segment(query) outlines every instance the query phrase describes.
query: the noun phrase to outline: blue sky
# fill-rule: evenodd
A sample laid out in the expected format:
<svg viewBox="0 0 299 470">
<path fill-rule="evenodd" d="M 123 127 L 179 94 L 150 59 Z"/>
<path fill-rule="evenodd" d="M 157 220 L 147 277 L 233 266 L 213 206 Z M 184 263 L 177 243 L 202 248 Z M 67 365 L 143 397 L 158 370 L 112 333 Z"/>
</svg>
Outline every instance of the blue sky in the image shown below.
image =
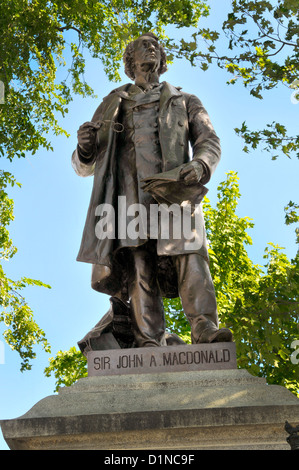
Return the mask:
<svg viewBox="0 0 299 470">
<path fill-rule="evenodd" d="M 91 118 L 101 99 L 115 87 L 129 81 L 122 71 L 121 84 L 109 83 L 98 60 L 88 59 L 86 79 L 98 95 L 97 99 L 75 97 L 69 108 L 69 114 L 59 122 L 71 134 L 70 139 L 63 136 L 52 138 L 53 152 L 41 150 L 35 155 L 12 163 L 2 162 L 3 168 L 13 173 L 22 184 L 22 189 L 15 188 L 9 193 L 15 201 L 15 220 L 10 227 L 11 238 L 19 250 L 14 258 L 3 266 L 7 273 L 13 280 L 25 276 L 40 280 L 52 286 L 51 290 L 35 287 L 26 288 L 25 296 L 34 313 L 37 323 L 43 328 L 52 347 L 52 357 L 59 350 L 66 350 L 75 345 L 99 320 L 109 307 L 109 297 L 95 292 L 90 287 L 91 266 L 76 261 L 92 185 L 92 178 L 79 178 L 71 168 L 71 154 L 76 145 L 76 133 L 79 125 Z M 208 196 L 214 206 L 218 184 L 226 178 L 226 173 L 233 170 L 239 174 L 241 198 L 237 211 L 239 216 L 250 216 L 256 225 L 250 232 L 254 245 L 247 250 L 254 263 L 263 264 L 263 251 L 269 241 L 284 247 L 290 259 L 296 252 L 294 227 L 285 227 L 284 222 L 284 207 L 289 200 L 298 201 L 298 161 L 284 157 L 272 162 L 269 154 L 259 149 L 248 154 L 242 152 L 243 142 L 232 130 L 246 120 L 249 128 L 262 129 L 269 123 L 275 120 L 287 126 L 291 135 L 297 131 L 299 107 L 291 102 L 292 90 L 282 86 L 264 94 L 264 100 L 254 99 L 241 84 L 227 86 L 226 81 L 230 76 L 213 65 L 206 73 L 178 59 L 161 78 L 189 93 L 193 93 L 201 99 L 221 140 L 222 148 L 222 159 L 208 187 Z M 38 401 L 53 392 L 55 386 L 54 379 L 44 377 L 43 370 L 48 364 L 48 356 L 39 348 L 35 348 L 38 355 L 30 372 L 21 373 L 19 357 L 5 344 L 5 361 L 0 366 L 0 419 L 15 418 L 25 413 Z M 223 23 L 226 0 L 222 10 L 204 23 L 214 28 Z M 0 449 L 8 449 L 6 444 L 0 436 Z M 0 336 L 5 329 L 0 325 Z M 61 72 L 63 79 L 66 74 L 65 70 Z"/>
</svg>

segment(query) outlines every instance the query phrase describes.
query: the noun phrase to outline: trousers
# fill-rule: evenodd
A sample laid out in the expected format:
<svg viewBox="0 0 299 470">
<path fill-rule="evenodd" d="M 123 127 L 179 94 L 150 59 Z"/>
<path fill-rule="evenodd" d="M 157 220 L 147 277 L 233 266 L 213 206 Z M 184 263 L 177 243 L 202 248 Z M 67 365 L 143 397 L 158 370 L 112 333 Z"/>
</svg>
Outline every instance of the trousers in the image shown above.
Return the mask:
<svg viewBox="0 0 299 470">
<path fill-rule="evenodd" d="M 133 330 L 137 347 L 160 346 L 166 345 L 164 336 L 165 332 L 165 322 L 163 302 L 160 292 L 156 274 L 157 254 L 145 244 L 129 250 L 128 263 L 128 290 L 130 301 Z M 192 343 L 199 343 L 201 335 L 206 331 L 213 332 L 218 329 L 218 317 L 216 297 L 214 287 L 207 260 L 198 254 L 191 253 L 172 257 L 178 280 L 178 289 L 184 312 L 191 327 L 191 335 Z"/>
</svg>

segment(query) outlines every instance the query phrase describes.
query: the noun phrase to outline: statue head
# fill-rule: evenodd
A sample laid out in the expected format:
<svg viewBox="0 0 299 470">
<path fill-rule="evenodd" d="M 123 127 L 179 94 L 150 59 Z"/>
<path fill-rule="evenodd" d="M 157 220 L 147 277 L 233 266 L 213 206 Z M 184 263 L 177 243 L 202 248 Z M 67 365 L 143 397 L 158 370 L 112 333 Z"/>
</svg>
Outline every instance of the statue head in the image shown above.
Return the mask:
<svg viewBox="0 0 299 470">
<path fill-rule="evenodd" d="M 166 54 L 163 47 L 159 44 L 157 36 L 150 32 L 143 34 L 137 39 L 129 43 L 126 48 L 123 56 L 123 60 L 125 65 L 125 72 L 128 77 L 133 80 L 135 79 L 135 73 L 137 62 L 142 61 L 153 68 L 153 70 L 157 72 L 159 76 L 167 71 Z"/>
</svg>

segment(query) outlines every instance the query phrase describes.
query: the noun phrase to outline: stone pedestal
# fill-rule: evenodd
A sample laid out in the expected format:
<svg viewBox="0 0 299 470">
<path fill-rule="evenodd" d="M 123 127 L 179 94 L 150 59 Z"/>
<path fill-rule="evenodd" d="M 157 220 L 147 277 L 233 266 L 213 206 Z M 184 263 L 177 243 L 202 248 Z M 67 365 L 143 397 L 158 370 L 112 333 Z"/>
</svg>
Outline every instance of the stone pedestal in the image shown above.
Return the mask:
<svg viewBox="0 0 299 470">
<path fill-rule="evenodd" d="M 194 450 L 207 449 L 291 449 L 286 440 L 287 434 L 283 427 L 286 420 L 295 425 L 299 423 L 299 400 L 284 387 L 266 384 L 264 379 L 251 376 L 247 371 L 235 368 L 219 369 L 211 370 L 192 370 L 103 375 L 98 375 L 81 379 L 74 386 L 61 388 L 58 394 L 44 398 L 24 415 L 16 419 L 1 421 L 3 435 L 11 449 L 62 449 L 147 450 L 190 449 Z"/>
</svg>

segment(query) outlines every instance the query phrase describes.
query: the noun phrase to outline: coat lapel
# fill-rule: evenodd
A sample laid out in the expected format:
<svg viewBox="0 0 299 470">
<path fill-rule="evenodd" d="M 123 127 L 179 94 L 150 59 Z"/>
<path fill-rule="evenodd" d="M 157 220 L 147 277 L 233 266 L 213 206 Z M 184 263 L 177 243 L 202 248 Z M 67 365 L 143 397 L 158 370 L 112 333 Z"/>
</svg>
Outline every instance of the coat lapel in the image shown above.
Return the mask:
<svg viewBox="0 0 299 470">
<path fill-rule="evenodd" d="M 172 97 L 177 97 L 182 96 L 182 94 L 178 89 L 167 82 L 163 82 L 164 85 L 161 92 L 160 101 L 160 115 L 164 114 L 166 109 L 167 109 L 167 105 L 170 99 L 174 98 Z"/>
<path fill-rule="evenodd" d="M 183 96 L 179 89 L 175 87 L 167 82 L 162 82 L 163 86 L 161 91 L 160 102 L 160 112 L 165 110 L 170 99 L 176 97 Z M 119 96 L 121 98 L 129 98 L 129 92 L 130 88 L 134 89 L 134 84 L 127 84 L 116 89 L 105 98 L 104 100 L 114 101 L 115 96 Z"/>
</svg>

